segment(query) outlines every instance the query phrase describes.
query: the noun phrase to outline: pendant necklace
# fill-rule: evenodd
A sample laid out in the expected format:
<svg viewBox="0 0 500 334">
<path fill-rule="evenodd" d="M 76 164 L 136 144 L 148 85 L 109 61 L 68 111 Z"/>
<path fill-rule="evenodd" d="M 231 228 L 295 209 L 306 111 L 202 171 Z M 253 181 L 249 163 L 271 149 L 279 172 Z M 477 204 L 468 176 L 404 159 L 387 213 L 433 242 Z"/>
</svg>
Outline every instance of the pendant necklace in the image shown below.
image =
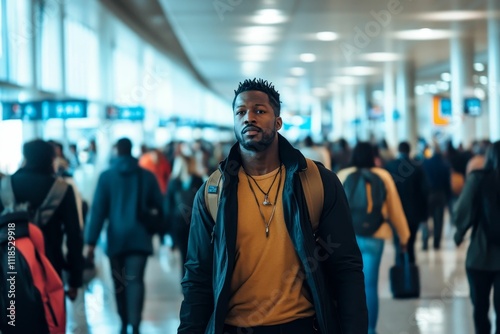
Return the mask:
<svg viewBox="0 0 500 334">
<path fill-rule="evenodd" d="M 245 171 L 246 176 L 247 174 L 247 180 L 249 176 L 254 182 L 260 191 L 264 194 L 264 198 L 263 205 L 268 206 L 273 204 L 269 201 L 269 194 L 276 180 L 278 174 L 282 175 L 281 174 L 282 165 L 281 164 L 277 173 L 276 173 L 272 182 L 267 192 L 264 192 L 264 191 L 259 185 L 255 179 Z"/>
<path fill-rule="evenodd" d="M 260 207 L 260 204 L 257 198 L 256 194 L 250 181 L 250 177 L 251 178 L 255 181 L 251 176 L 245 173 L 246 174 L 248 183 L 255 200 L 258 207 L 259 212 L 265 226 L 266 239 L 267 238 L 269 237 L 269 227 L 274 216 L 277 204 L 277 200 L 281 184 L 281 166 L 280 167 L 280 168 L 276 175 L 278 175 L 279 174 L 280 174 L 277 191 L 275 196 L 273 208 L 269 219 L 266 224 L 266 222 L 265 217 Z M 268 194 L 272 188 L 272 184 L 270 188 L 268 191 Z M 269 203 L 270 204 L 265 204 L 265 202 L 262 204 L 267 205 L 272 205 Z M 276 176 L 273 182 L 273 184 L 276 179 Z M 257 186 L 259 185 L 256 182 Z"/>
</svg>

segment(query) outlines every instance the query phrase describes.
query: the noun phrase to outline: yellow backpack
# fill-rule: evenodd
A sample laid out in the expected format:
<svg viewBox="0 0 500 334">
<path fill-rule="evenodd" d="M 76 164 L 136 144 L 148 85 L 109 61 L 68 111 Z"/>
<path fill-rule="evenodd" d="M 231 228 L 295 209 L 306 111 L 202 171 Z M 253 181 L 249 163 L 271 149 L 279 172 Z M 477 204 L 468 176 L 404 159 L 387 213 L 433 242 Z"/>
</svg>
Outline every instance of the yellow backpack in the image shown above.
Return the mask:
<svg viewBox="0 0 500 334">
<path fill-rule="evenodd" d="M 318 228 L 323 207 L 324 197 L 323 185 L 318 167 L 312 160 L 306 158 L 307 164 L 307 169 L 299 173 L 306 200 L 312 227 L 315 233 Z M 222 180 L 221 173 L 217 168 L 210 176 L 205 187 L 204 197 L 206 205 L 215 223 L 217 216 L 222 185 Z"/>
</svg>

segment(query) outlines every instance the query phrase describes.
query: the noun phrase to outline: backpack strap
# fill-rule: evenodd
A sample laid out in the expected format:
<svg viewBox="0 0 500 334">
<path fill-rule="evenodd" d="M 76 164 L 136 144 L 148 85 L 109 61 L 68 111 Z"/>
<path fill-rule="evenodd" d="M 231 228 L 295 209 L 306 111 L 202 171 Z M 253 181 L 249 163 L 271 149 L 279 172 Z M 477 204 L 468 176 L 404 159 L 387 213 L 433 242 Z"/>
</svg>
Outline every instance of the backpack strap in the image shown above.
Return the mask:
<svg viewBox="0 0 500 334">
<path fill-rule="evenodd" d="M 0 179 L 0 197 L 2 204 L 4 208 L 4 212 L 13 212 L 15 207 L 15 198 L 12 187 L 11 178 L 10 176 L 4 176 L 4 177 Z"/>
<path fill-rule="evenodd" d="M 222 182 L 222 175 L 219 169 L 216 169 L 210 176 L 205 186 L 205 190 L 204 194 L 205 199 L 205 203 L 209 211 L 211 216 L 215 222 L 216 221 L 221 191 L 220 187 L 222 187 L 221 180 Z"/>
<path fill-rule="evenodd" d="M 318 230 L 321 214 L 323 209 L 324 197 L 323 183 L 321 177 L 318 167 L 314 161 L 306 158 L 307 164 L 307 169 L 304 171 L 299 173 L 301 180 L 302 185 L 308 208 L 310 221 L 314 232 Z"/>
<path fill-rule="evenodd" d="M 62 201 L 67 190 L 69 186 L 62 178 L 58 177 L 53 184 L 50 190 L 46 196 L 43 202 L 36 212 L 33 221 L 37 226 L 42 226 L 46 225 L 53 215 L 59 206 Z"/>
<path fill-rule="evenodd" d="M 314 233 L 318 228 L 323 207 L 324 197 L 323 184 L 319 170 L 316 164 L 311 159 L 306 159 L 307 163 L 307 169 L 299 174 L 306 199 L 309 215 Z M 204 193 L 206 206 L 215 223 L 217 216 L 219 202 L 221 194 L 222 178 L 221 172 L 217 169 L 210 176 L 206 184 Z M 321 189 L 321 191 L 317 191 L 315 190 Z"/>
</svg>

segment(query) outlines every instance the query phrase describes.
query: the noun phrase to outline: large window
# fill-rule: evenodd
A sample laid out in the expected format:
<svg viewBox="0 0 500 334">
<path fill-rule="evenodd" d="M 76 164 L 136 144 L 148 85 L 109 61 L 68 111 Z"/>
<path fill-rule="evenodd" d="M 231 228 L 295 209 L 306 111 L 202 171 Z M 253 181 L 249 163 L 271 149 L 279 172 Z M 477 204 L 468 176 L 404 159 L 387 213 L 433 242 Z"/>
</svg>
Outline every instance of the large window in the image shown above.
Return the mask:
<svg viewBox="0 0 500 334">
<path fill-rule="evenodd" d="M 61 16 L 59 3 L 56 1 L 48 1 L 44 7 L 40 9 L 39 17 L 41 21 L 41 47 L 40 45 L 41 58 L 39 63 L 41 67 L 41 78 L 40 82 L 43 90 L 58 92 L 62 90 L 62 82 L 61 31 Z"/>
<path fill-rule="evenodd" d="M 16 1 L 6 1 L 6 7 L 7 29 L 8 46 L 7 44 L 8 56 L 8 80 L 14 83 L 27 86 L 32 85 L 33 79 L 32 46 L 33 40 L 38 32 L 38 27 L 32 19 L 31 11 L 30 0 L 18 0 Z"/>
<path fill-rule="evenodd" d="M 96 32 L 89 28 L 67 17 L 64 22 L 65 30 L 65 56 L 66 84 L 67 94 L 72 96 L 92 99 L 96 99 L 100 97 L 99 72 L 99 55 L 98 38 Z"/>
</svg>

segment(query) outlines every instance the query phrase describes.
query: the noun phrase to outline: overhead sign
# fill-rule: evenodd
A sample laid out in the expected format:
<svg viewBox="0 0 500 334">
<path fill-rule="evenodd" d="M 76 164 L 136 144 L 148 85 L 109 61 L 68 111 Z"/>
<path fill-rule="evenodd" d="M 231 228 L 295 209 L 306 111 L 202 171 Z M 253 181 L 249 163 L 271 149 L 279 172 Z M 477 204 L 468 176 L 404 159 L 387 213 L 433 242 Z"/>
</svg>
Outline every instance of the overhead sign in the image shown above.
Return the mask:
<svg viewBox="0 0 500 334">
<path fill-rule="evenodd" d="M 452 116 L 452 107 L 450 98 L 446 98 L 439 96 L 433 96 L 433 121 L 435 125 L 444 126 L 450 124 L 450 120 Z"/>
<path fill-rule="evenodd" d="M 108 106 L 106 109 L 106 119 L 115 120 L 129 120 L 140 121 L 144 120 L 145 115 L 145 111 L 144 107 L 140 106 L 129 107 L 119 106 Z"/>
<path fill-rule="evenodd" d="M 18 102 L 2 102 L 2 119 L 7 120 L 17 119 L 26 120 L 45 120 L 53 118 L 67 119 L 70 118 L 87 118 L 87 108 L 88 102 L 85 100 L 42 100 L 40 101 L 33 101 L 20 103 Z"/>
</svg>

